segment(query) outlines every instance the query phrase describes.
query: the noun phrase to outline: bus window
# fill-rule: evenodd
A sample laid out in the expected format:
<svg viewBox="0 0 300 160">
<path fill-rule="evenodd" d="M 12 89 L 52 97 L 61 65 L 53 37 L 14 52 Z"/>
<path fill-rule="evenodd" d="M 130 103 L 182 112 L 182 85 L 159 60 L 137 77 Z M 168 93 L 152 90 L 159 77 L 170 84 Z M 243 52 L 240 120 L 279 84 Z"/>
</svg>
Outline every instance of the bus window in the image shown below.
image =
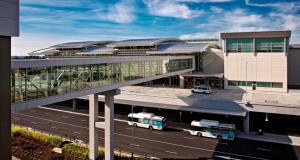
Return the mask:
<svg viewBox="0 0 300 160">
<path fill-rule="evenodd" d="M 157 126 L 162 126 L 162 122 L 160 121 L 154 121 L 154 125 Z"/>
<path fill-rule="evenodd" d="M 145 124 L 149 124 L 149 120 L 148 119 L 144 119 L 143 122 Z"/>
<path fill-rule="evenodd" d="M 128 121 L 133 122 L 131 121 L 135 122 L 138 122 L 138 118 L 134 118 L 130 117 L 129 116 Z"/>
<path fill-rule="evenodd" d="M 203 127 L 193 126 L 192 125 L 191 130 L 198 131 L 204 131 L 206 129 Z"/>
</svg>

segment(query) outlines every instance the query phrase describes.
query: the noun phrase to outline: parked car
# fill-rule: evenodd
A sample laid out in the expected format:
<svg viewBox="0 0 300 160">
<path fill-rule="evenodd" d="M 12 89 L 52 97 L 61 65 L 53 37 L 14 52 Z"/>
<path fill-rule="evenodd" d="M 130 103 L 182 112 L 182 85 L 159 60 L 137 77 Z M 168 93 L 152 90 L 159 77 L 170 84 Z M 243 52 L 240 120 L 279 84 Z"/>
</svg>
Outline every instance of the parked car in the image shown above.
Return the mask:
<svg viewBox="0 0 300 160">
<path fill-rule="evenodd" d="M 211 94 L 212 92 L 212 90 L 210 86 L 206 85 L 195 85 L 197 86 L 193 86 L 193 88 L 191 90 L 192 93 L 196 93 L 207 94 Z"/>
</svg>

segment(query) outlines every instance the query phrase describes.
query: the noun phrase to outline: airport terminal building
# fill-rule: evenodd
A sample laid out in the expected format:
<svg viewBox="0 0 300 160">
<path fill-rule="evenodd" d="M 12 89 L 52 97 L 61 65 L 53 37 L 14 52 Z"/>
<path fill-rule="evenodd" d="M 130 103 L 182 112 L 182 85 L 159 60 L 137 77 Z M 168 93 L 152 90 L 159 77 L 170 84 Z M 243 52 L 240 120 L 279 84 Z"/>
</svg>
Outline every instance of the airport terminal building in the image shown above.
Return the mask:
<svg viewBox="0 0 300 160">
<path fill-rule="evenodd" d="M 175 66 L 178 65 L 191 65 L 195 67 L 192 72 L 188 72 L 173 76 L 154 80 L 138 85 L 147 86 L 159 86 L 175 88 L 185 88 L 189 89 L 194 85 L 203 84 L 211 86 L 216 92 L 209 97 L 205 98 L 201 97 L 193 99 L 194 95 L 190 97 L 185 94 L 186 98 L 179 97 L 150 100 L 149 95 L 146 93 L 137 97 L 130 96 L 136 91 L 124 90 L 130 94 L 123 96 L 116 96 L 116 103 L 129 106 L 139 106 L 150 109 L 167 110 L 166 114 L 172 113 L 172 117 L 180 112 L 180 116 L 193 117 L 192 113 L 196 113 L 225 116 L 225 121 L 230 117 L 236 117 L 238 118 L 244 131 L 255 130 L 268 120 L 272 118 L 273 128 L 279 125 L 281 120 L 287 118 L 292 121 L 300 117 L 299 95 L 300 83 L 300 44 L 290 44 L 291 31 L 265 31 L 263 32 L 247 32 L 225 33 L 220 33 L 220 39 L 201 39 L 183 40 L 171 38 L 133 39 L 117 41 L 98 41 L 72 42 L 56 45 L 43 49 L 29 53 L 32 56 L 39 56 L 48 59 L 58 59 L 95 58 L 104 59 L 107 57 L 122 57 L 126 58 L 147 57 L 154 57 L 167 56 L 176 58 L 188 56 L 194 57 L 192 62 L 186 63 L 174 63 L 174 67 L 181 68 L 185 66 Z M 135 71 L 143 76 L 151 68 L 147 67 L 146 62 L 137 64 L 127 64 L 128 72 Z M 145 68 L 138 66 L 145 64 Z M 159 95 L 164 94 L 163 90 Z M 135 76 L 129 74 L 128 77 Z M 73 101 L 73 105 L 78 102 Z M 290 126 L 291 129 L 296 126 Z M 249 108 L 248 102 L 251 103 Z M 269 122 L 267 125 L 272 126 Z M 233 118 L 232 121 L 237 121 Z"/>
<path fill-rule="evenodd" d="M 160 84 L 174 86 L 178 86 L 182 88 L 190 88 L 194 85 L 199 84 L 207 84 L 215 88 L 251 90 L 279 92 L 288 92 L 288 89 L 295 89 L 300 88 L 300 76 L 296 73 L 300 72 L 299 62 L 300 58 L 300 46 L 296 44 L 290 44 L 289 41 L 291 35 L 291 31 L 267 31 L 263 32 L 248 32 L 226 33 L 221 33 L 220 40 L 216 39 L 204 39 L 182 40 L 174 38 L 133 39 L 117 41 L 99 41 L 73 42 L 55 45 L 48 48 L 29 53 L 30 55 L 39 56 L 44 56 L 47 58 L 64 58 L 89 57 L 91 58 L 109 56 L 177 56 L 194 55 L 195 70 L 191 73 L 180 75 L 166 79 L 156 80 L 149 84 Z"/>
</svg>

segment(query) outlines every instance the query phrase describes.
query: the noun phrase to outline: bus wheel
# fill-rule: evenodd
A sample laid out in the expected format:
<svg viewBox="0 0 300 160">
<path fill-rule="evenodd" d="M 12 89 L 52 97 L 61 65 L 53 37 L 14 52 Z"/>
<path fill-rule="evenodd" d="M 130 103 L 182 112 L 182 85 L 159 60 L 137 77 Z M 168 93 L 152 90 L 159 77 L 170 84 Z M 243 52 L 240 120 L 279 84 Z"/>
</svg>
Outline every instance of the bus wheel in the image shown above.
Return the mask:
<svg viewBox="0 0 300 160">
<path fill-rule="evenodd" d="M 217 138 L 218 140 L 222 140 L 222 136 L 218 135 Z"/>
<path fill-rule="evenodd" d="M 154 128 L 152 126 L 148 126 L 150 127 L 148 128 L 152 130 Z"/>
<path fill-rule="evenodd" d="M 200 136 L 201 138 L 202 134 L 200 132 L 196 134 L 198 135 L 196 136 Z"/>
<path fill-rule="evenodd" d="M 137 127 L 137 124 L 135 123 L 132 125 L 135 127 Z"/>
</svg>

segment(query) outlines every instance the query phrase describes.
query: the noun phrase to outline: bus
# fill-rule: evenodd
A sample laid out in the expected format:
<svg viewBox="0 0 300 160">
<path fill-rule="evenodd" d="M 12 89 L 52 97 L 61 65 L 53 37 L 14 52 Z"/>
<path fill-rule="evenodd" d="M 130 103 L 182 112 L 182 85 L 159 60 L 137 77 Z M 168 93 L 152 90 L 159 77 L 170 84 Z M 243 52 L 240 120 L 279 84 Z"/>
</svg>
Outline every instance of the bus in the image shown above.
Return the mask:
<svg viewBox="0 0 300 160">
<path fill-rule="evenodd" d="M 234 139 L 236 135 L 236 128 L 234 124 L 231 124 L 219 123 L 219 121 L 203 119 L 199 121 L 192 121 L 191 124 L 191 128 L 189 131 L 191 135 L 207 137 L 214 138 L 216 138 L 220 140 L 224 139 L 229 140 L 234 140 Z"/>
<path fill-rule="evenodd" d="M 135 127 L 141 127 L 146 128 L 159 130 L 163 130 L 163 129 L 166 125 L 166 118 L 161 116 L 154 115 L 153 113 L 139 112 L 141 113 L 130 113 L 128 116 L 128 125 L 133 125 Z"/>
</svg>

